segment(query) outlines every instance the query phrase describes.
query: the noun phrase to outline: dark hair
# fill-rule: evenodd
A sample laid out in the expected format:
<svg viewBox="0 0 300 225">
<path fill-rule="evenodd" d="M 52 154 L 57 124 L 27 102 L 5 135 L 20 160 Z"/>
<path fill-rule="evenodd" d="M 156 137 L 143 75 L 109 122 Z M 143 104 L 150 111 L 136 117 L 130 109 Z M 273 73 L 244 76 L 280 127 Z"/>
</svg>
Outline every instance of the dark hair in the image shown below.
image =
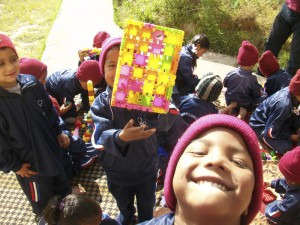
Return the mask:
<svg viewBox="0 0 300 225">
<path fill-rule="evenodd" d="M 61 225 L 79 225 L 83 223 L 89 224 L 95 221 L 99 218 L 102 218 L 102 211 L 99 203 L 89 197 L 85 194 L 70 194 L 61 200 L 61 196 L 56 196 L 50 200 L 43 212 L 42 215 L 47 223 L 50 225 L 55 225 L 58 223 Z"/>
<path fill-rule="evenodd" d="M 189 44 L 191 45 L 193 44 L 195 45 L 200 44 L 201 48 L 208 49 L 210 48 L 210 43 L 208 37 L 204 34 L 197 34 L 191 39 Z"/>
</svg>

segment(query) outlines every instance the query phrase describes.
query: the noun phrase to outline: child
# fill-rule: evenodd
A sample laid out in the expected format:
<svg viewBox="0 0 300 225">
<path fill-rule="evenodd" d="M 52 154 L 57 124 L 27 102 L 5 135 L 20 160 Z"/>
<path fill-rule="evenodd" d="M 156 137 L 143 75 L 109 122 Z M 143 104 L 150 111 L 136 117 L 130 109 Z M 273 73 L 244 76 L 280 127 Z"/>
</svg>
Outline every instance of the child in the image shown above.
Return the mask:
<svg viewBox="0 0 300 225">
<path fill-rule="evenodd" d="M 160 224 L 169 225 L 177 224 L 210 225 L 249 225 L 259 211 L 262 199 L 263 178 L 262 163 L 260 153 L 256 136 L 252 129 L 243 121 L 233 116 L 217 114 L 202 117 L 192 124 L 186 131 L 178 142 L 171 156 L 166 173 L 164 192 L 166 202 L 172 213 L 166 214 L 142 224 L 143 225 L 156 225 Z"/>
<path fill-rule="evenodd" d="M 67 118 L 74 118 L 77 116 L 76 111 L 76 107 L 74 101 L 74 97 L 79 94 L 81 94 L 83 109 L 86 113 L 90 108 L 89 104 L 87 86 L 87 81 L 90 80 L 92 81 L 94 86 L 100 83 L 102 79 L 99 68 L 98 62 L 94 60 L 89 60 L 83 62 L 77 70 L 70 69 L 66 70 L 57 71 L 47 77 L 45 87 L 48 93 L 58 101 L 59 105 L 65 104 L 65 101 L 72 103 L 71 109 L 61 116 L 64 120 Z"/>
<path fill-rule="evenodd" d="M 25 57 L 20 59 L 20 73 L 23 74 L 29 74 L 35 76 L 44 86 L 46 82 L 47 73 L 48 75 L 47 65 L 40 61 L 40 60 L 33 58 L 29 58 Z M 56 105 L 57 104 L 59 111 L 59 113 L 58 110 L 57 111 L 60 117 L 62 115 L 71 109 L 72 103 L 71 103 L 67 105 L 63 104 L 60 106 L 59 106 L 57 101 L 51 95 L 50 98 L 52 101 L 55 108 L 56 109 L 57 109 Z"/>
<path fill-rule="evenodd" d="M 194 92 L 195 88 L 199 82 L 198 76 L 194 74 L 194 69 L 197 65 L 197 59 L 202 56 L 205 52 L 209 50 L 210 44 L 208 37 L 204 34 L 196 34 L 191 41 L 187 45 L 182 47 L 182 49 L 180 53 L 180 57 L 178 67 L 176 74 L 176 79 L 172 97 L 173 101 L 177 107 L 179 106 L 181 97 L 189 94 Z"/>
<path fill-rule="evenodd" d="M 40 214 L 50 198 L 58 194 L 64 197 L 71 192 L 71 188 L 66 177 L 61 156 L 61 149 L 65 146 L 69 145 L 69 138 L 63 133 L 59 127 L 59 123 L 57 114 L 48 95 L 45 91 L 41 83 L 37 81 L 35 77 L 28 75 L 19 75 L 20 66 L 18 56 L 15 47 L 9 37 L 1 33 L 0 38 L 0 113 L 1 124 L 0 129 L 0 168 L 3 172 L 8 173 L 12 171 L 16 173 L 17 180 L 30 203 L 35 214 Z"/>
<path fill-rule="evenodd" d="M 299 139 L 297 135 L 297 131 L 299 130 L 299 120 L 298 116 L 292 114 L 293 110 L 298 107 L 300 100 L 300 70 L 298 70 L 296 74 L 290 82 L 289 87 L 284 88 L 278 91 L 269 97 L 261 103 L 253 113 L 250 118 L 249 123 L 254 130 L 262 144 L 267 146 L 274 150 L 278 153 L 283 154 L 292 149 L 294 145 L 298 145 Z"/>
<path fill-rule="evenodd" d="M 45 80 L 47 76 L 48 72 L 47 67 L 44 63 L 37 59 L 33 58 L 24 58 L 26 57 L 19 59 L 20 65 L 20 73 L 23 74 L 29 74 L 35 76 L 44 86 L 45 84 Z"/>
<path fill-rule="evenodd" d="M 99 203 L 89 197 L 85 194 L 71 194 L 62 199 L 58 196 L 56 196 L 50 200 L 47 206 L 43 212 L 43 216 L 39 221 L 38 225 L 80 225 L 84 224 L 89 225 L 101 225 L 108 224 L 106 221 L 112 222 L 110 224 L 114 225 L 118 225 L 118 223 L 106 216 L 108 218 L 105 218 L 105 214 L 103 214 Z"/>
<path fill-rule="evenodd" d="M 208 73 L 203 75 L 195 89 L 196 94 L 192 94 L 182 97 L 181 104 L 179 105 L 179 109 L 182 116 L 186 123 L 191 124 L 199 118 L 205 115 L 209 114 L 226 113 L 237 106 L 233 103 L 227 107 L 219 111 L 216 106 L 212 103 L 217 100 L 220 95 L 223 88 L 222 80 L 220 76 L 212 73 Z"/>
<path fill-rule="evenodd" d="M 106 39 L 110 37 L 110 34 L 105 31 L 100 31 L 94 36 L 93 43 L 93 48 L 102 48 L 102 44 Z M 79 59 L 78 66 L 80 66 L 82 62 L 86 60 L 85 58 L 89 56 L 88 52 L 85 50 L 80 50 L 78 51 Z M 99 61 L 99 55 L 95 54 L 95 55 L 89 57 L 89 60 L 94 60 Z"/>
<path fill-rule="evenodd" d="M 179 114 L 166 114 L 162 115 L 136 110 L 129 110 L 125 108 L 111 107 L 110 105 L 112 89 L 115 77 L 119 56 L 121 38 L 109 38 L 103 44 L 99 62 L 100 70 L 108 85 L 106 91 L 97 96 L 91 108 L 91 113 L 95 127 L 95 129 L 92 137 L 96 144 L 100 144 L 104 146 L 104 151 L 100 151 L 100 160 L 107 176 L 108 188 L 116 200 L 120 213 L 119 217 L 121 224 L 126 225 L 135 222 L 135 215 L 134 198 L 136 197 L 139 223 L 153 218 L 153 209 L 155 202 L 155 187 L 157 171 L 158 155 L 157 156 L 158 147 L 157 138 L 155 134 L 156 130 L 168 130 L 172 125 L 174 120 L 178 118 Z"/>
<path fill-rule="evenodd" d="M 283 174 L 284 178 L 279 179 L 271 181 L 270 187 L 274 189 L 277 193 L 284 194 L 281 200 L 276 200 L 268 204 L 265 210 L 265 214 L 268 219 L 275 223 L 279 225 L 300 225 L 300 217 L 299 213 L 300 209 L 300 175 L 299 171 L 300 155 L 300 148 L 299 146 L 288 152 L 280 159 L 279 164 L 279 171 Z"/>
<path fill-rule="evenodd" d="M 292 77 L 291 75 L 284 70 L 280 69 L 279 64 L 276 58 L 271 51 L 267 50 L 269 51 L 264 52 L 259 60 L 259 69 L 262 75 L 266 77 L 267 79 L 266 84 L 265 82 L 264 89 L 265 91 L 268 95 L 269 96 L 281 89 L 288 86 Z"/>
<path fill-rule="evenodd" d="M 91 165 L 98 156 L 98 151 L 84 142 L 80 137 L 71 134 L 67 129 L 63 120 L 59 116 L 60 122 L 60 126 L 63 131 L 70 139 L 69 145 L 64 148 L 63 153 L 63 158 L 65 170 L 69 179 L 78 174 L 81 168 L 86 168 Z M 30 58 L 21 58 L 20 61 L 20 74 L 28 74 L 33 75 L 40 81 L 44 80 L 44 74 L 47 74 L 47 66 L 38 59 Z M 51 96 L 49 96 L 58 115 L 61 116 L 61 112 L 68 109 L 65 109 L 71 105 L 66 106 L 65 108 L 64 104 L 60 107 L 56 99 Z"/>
<path fill-rule="evenodd" d="M 226 104 L 229 105 L 233 102 L 236 102 L 238 106 L 237 105 L 238 110 L 234 109 L 233 113 L 238 116 L 238 118 L 247 120 L 246 116 L 248 111 L 250 114 L 256 107 L 266 96 L 263 96 L 262 87 L 258 82 L 256 76 L 252 75 L 252 71 L 254 67 L 258 61 L 258 52 L 255 46 L 247 41 L 243 41 L 238 53 L 237 59 L 239 66 L 238 68 L 228 73 L 225 77 L 223 82 L 225 87 L 227 88 L 225 95 Z"/>
</svg>

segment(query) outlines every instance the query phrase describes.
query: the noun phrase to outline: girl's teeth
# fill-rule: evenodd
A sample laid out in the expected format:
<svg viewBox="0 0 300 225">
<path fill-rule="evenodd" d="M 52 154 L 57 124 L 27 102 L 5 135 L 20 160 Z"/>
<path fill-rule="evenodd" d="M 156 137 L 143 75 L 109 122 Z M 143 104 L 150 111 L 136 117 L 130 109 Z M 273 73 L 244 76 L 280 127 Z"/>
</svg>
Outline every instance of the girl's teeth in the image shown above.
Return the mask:
<svg viewBox="0 0 300 225">
<path fill-rule="evenodd" d="M 215 183 L 213 182 L 202 180 L 196 183 L 199 185 L 203 185 L 205 186 L 217 188 L 223 191 L 228 191 L 226 187 L 220 184 Z"/>
</svg>

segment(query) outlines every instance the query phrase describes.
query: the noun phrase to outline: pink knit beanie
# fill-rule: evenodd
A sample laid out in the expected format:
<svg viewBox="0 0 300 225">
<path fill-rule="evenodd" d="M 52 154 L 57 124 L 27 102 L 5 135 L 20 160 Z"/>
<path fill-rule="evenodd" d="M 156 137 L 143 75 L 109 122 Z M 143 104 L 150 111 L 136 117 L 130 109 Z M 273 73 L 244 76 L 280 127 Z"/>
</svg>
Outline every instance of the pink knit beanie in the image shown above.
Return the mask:
<svg viewBox="0 0 300 225">
<path fill-rule="evenodd" d="M 6 47 L 10 48 L 18 55 L 15 47 L 13 43 L 10 38 L 6 35 L 2 33 L 0 33 L 0 48 L 2 48 Z"/>
<path fill-rule="evenodd" d="M 104 66 L 107 53 L 111 48 L 117 45 L 121 45 L 121 42 L 122 38 L 120 37 L 110 37 L 105 40 L 102 46 L 102 50 L 99 58 L 99 62 L 100 72 L 103 77 L 104 77 Z"/>
<path fill-rule="evenodd" d="M 266 77 L 270 76 L 271 75 L 280 69 L 280 67 L 278 61 L 271 51 L 269 50 L 267 50 L 267 51 L 263 53 L 259 60 L 259 69 L 262 74 Z"/>
<path fill-rule="evenodd" d="M 98 32 L 94 37 L 93 42 L 93 47 L 97 48 L 101 48 L 103 43 L 106 39 L 110 37 L 110 34 L 104 31 L 102 31 Z"/>
<path fill-rule="evenodd" d="M 238 53 L 237 60 L 239 65 L 244 66 L 251 66 L 255 65 L 258 61 L 259 55 L 258 51 L 254 45 L 247 41 L 243 41 Z"/>
<path fill-rule="evenodd" d="M 279 169 L 280 171 L 287 180 L 294 182 L 300 183 L 300 172 L 299 168 L 300 162 L 300 146 L 297 147 L 289 151 L 285 154 L 283 156 L 280 160 L 279 163 Z"/>
<path fill-rule="evenodd" d="M 241 135 L 247 146 L 253 163 L 255 180 L 255 184 L 250 204 L 248 210 L 247 216 L 242 217 L 241 221 L 241 225 L 247 225 L 253 220 L 260 209 L 262 199 L 263 183 L 263 178 L 262 163 L 258 141 L 256 135 L 252 129 L 248 124 L 241 120 L 235 117 L 227 115 L 221 114 L 213 114 L 202 117 L 196 121 L 189 127 L 178 141 L 170 158 L 167 169 L 165 177 L 164 188 L 165 199 L 168 206 L 172 211 L 175 211 L 176 204 L 177 200 L 174 192 L 173 185 L 173 179 L 176 167 L 179 160 L 186 148 L 193 140 L 197 138 L 203 133 L 208 130 L 212 128 L 218 127 L 222 127 L 229 128 L 235 131 Z"/>
<path fill-rule="evenodd" d="M 29 74 L 34 76 L 38 79 L 40 79 L 43 74 L 47 71 L 47 67 L 44 63 L 37 59 L 33 58 L 21 58 L 20 61 L 20 73 L 23 74 Z"/>
<path fill-rule="evenodd" d="M 83 62 L 82 62 L 78 69 L 76 73 L 76 76 L 78 80 L 86 82 L 90 79 L 93 83 L 95 85 L 101 82 L 102 78 L 101 74 L 100 73 L 98 61 L 94 60 L 87 60 Z"/>
<path fill-rule="evenodd" d="M 289 86 L 289 92 L 296 96 L 300 96 L 300 69 L 299 69 L 291 80 Z"/>
</svg>

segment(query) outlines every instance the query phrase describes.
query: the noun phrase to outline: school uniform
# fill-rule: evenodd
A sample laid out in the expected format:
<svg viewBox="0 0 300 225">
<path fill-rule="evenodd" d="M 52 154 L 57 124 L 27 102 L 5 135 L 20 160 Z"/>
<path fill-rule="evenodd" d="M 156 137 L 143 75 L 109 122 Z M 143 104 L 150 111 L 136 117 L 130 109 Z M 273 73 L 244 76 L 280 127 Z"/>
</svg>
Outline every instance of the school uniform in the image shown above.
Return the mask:
<svg viewBox="0 0 300 225">
<path fill-rule="evenodd" d="M 178 90 L 180 96 L 184 96 L 194 92 L 197 85 L 199 81 L 199 78 L 192 72 L 194 72 L 194 68 L 193 61 L 197 60 L 198 56 L 194 53 L 192 51 L 192 47 L 191 45 L 187 45 L 182 47 L 182 49 L 180 53 L 180 57 L 177 70 L 176 75 L 175 85 Z"/>
<path fill-rule="evenodd" d="M 256 107 L 265 97 L 262 92 L 262 86 L 258 82 L 256 76 L 252 75 L 252 71 L 243 69 L 240 67 L 228 73 L 225 77 L 223 83 L 227 89 L 225 93 L 225 98 L 227 106 L 228 105 L 233 102 L 237 102 L 238 106 L 237 108 L 241 107 L 246 108 L 248 112 L 252 112 Z"/>
<path fill-rule="evenodd" d="M 265 213 L 266 217 L 277 224 L 282 225 L 296 225 L 300 224 L 300 213 L 299 215 L 300 207 L 300 187 L 294 188 L 290 187 L 287 183 L 285 179 L 276 179 L 278 180 L 273 180 L 271 183 L 271 188 L 275 189 L 276 193 L 284 194 L 282 198 L 282 200 L 276 200 L 270 203 L 266 206 Z"/>
<path fill-rule="evenodd" d="M 34 213 L 41 213 L 50 198 L 58 194 L 65 196 L 71 192 L 71 189 L 66 178 L 61 157 L 61 149 L 56 138 L 62 132 L 59 126 L 59 122 L 57 114 L 48 95 L 45 91 L 41 83 L 37 81 L 34 76 L 21 74 L 23 75 L 18 75 L 17 80 L 21 90 L 21 94 L 14 93 L 10 92 L 0 86 L 0 169 L 7 174 L 11 171 L 16 172 L 20 170 L 23 163 L 29 163 L 31 170 L 38 172 L 38 174 L 28 178 L 17 175 L 17 179 L 29 201 L 32 206 Z"/>
<path fill-rule="evenodd" d="M 291 149 L 292 147 L 292 141 L 290 140 L 291 130 L 293 123 L 292 114 L 293 106 L 291 96 L 288 87 L 282 89 L 274 94 L 270 96 L 260 104 L 252 114 L 250 118 L 249 125 L 253 128 L 259 139 L 263 141 L 277 152 L 282 154 Z"/>
<path fill-rule="evenodd" d="M 287 40 L 293 33 L 292 40 L 290 46 L 290 56 L 287 67 L 287 72 L 293 76 L 295 75 L 297 71 L 300 67 L 300 56 L 299 58 L 300 50 L 300 44 L 299 46 L 300 38 L 300 4 L 299 0 L 286 0 L 281 9 L 274 20 L 270 34 L 265 44 L 265 51 L 270 50 L 277 58 L 282 47 Z"/>
<path fill-rule="evenodd" d="M 63 105 L 65 97 L 67 102 L 68 101 L 72 103 L 72 108 L 61 117 L 64 119 L 70 117 L 76 117 L 76 108 L 74 98 L 76 95 L 81 94 L 82 104 L 84 111 L 88 111 L 90 107 L 88 97 L 88 91 L 83 89 L 80 84 L 79 80 L 76 78 L 76 74 L 77 70 L 73 69 L 69 69 L 67 70 L 63 70 L 57 71 L 47 77 L 45 87 L 48 93 L 58 101 L 59 105 Z"/>
<path fill-rule="evenodd" d="M 179 106 L 180 113 L 186 123 L 190 124 L 197 120 L 199 118 L 206 115 L 211 114 L 217 114 L 218 110 L 214 104 L 210 102 L 200 99 L 196 96 L 193 94 L 192 94 L 182 97 L 181 103 Z"/>
<path fill-rule="evenodd" d="M 291 75 L 284 70 L 280 69 L 271 75 L 267 77 L 267 80 L 264 86 L 265 92 L 270 96 L 283 88 L 288 86 L 292 77 Z"/>
<path fill-rule="evenodd" d="M 154 134 L 147 139 L 125 142 L 119 138 L 119 134 L 130 120 L 134 119 L 134 126 L 138 126 L 145 123 L 149 129 L 155 128 L 159 131 L 166 131 L 171 127 L 175 120 L 180 115 L 172 114 L 163 114 L 163 115 L 136 110 L 132 110 L 116 107 L 111 107 L 110 104 L 112 91 L 110 87 L 107 87 L 106 91 L 97 96 L 91 108 L 91 114 L 95 127 L 92 138 L 96 144 L 100 144 L 104 146 L 104 150 L 100 152 L 99 158 L 107 176 L 108 188 L 116 200 L 122 215 L 124 217 L 123 224 L 129 221 L 133 217 L 135 212 L 134 205 L 134 197 L 136 194 L 139 220 L 143 221 L 151 219 L 153 215 L 153 208 L 155 201 L 155 183 L 158 166 L 158 143 L 156 134 Z"/>
</svg>

